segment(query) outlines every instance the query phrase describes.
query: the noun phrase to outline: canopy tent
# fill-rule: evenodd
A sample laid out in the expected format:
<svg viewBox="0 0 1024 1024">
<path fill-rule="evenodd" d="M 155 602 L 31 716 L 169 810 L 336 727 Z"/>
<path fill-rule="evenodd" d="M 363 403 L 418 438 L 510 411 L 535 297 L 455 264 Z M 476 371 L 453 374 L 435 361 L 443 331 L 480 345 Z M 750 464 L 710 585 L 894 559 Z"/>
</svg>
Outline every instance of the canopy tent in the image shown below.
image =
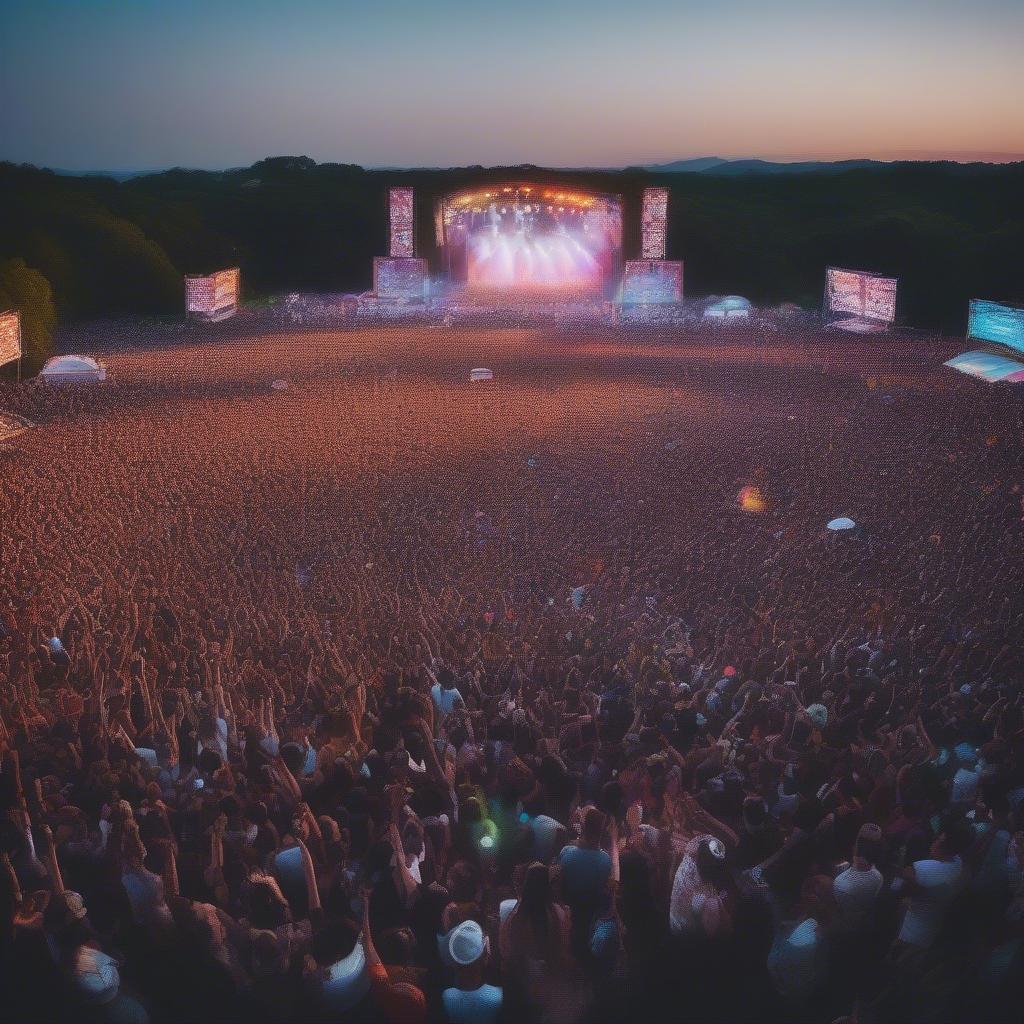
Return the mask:
<svg viewBox="0 0 1024 1024">
<path fill-rule="evenodd" d="M 826 524 L 826 528 L 833 531 L 843 531 L 853 529 L 856 527 L 855 521 L 848 517 L 839 517 L 830 521 Z"/>
<path fill-rule="evenodd" d="M 0 409 L 0 443 L 11 440 L 30 429 L 36 425 L 26 418 Z"/>
<path fill-rule="evenodd" d="M 105 366 L 89 356 L 73 354 L 53 357 L 47 361 L 40 374 L 41 379 L 49 383 L 101 382 L 106 380 L 107 372 Z"/>
<path fill-rule="evenodd" d="M 479 367 L 471 369 L 469 378 L 470 382 L 480 382 L 493 380 L 494 374 L 492 370 L 488 368 Z"/>
<path fill-rule="evenodd" d="M 703 316 L 708 319 L 719 319 L 724 320 L 736 318 L 748 318 L 753 315 L 753 307 L 749 300 L 740 296 L 731 295 L 716 301 L 709 305 L 704 311 Z"/>
<path fill-rule="evenodd" d="M 1024 382 L 1024 363 L 1006 356 L 984 351 L 970 351 L 961 354 L 945 362 L 945 365 L 971 376 L 990 382 L 1004 381 L 1009 382 Z"/>
</svg>

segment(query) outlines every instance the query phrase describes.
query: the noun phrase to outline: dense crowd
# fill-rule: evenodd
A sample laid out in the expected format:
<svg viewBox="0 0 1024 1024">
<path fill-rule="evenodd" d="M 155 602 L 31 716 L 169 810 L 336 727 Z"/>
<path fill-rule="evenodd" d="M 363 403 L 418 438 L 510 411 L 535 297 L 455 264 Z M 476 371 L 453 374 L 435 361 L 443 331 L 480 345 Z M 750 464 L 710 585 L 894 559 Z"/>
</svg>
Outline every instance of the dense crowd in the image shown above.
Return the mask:
<svg viewBox="0 0 1024 1024">
<path fill-rule="evenodd" d="M 969 381 L 938 389 L 928 368 L 886 385 L 845 374 L 857 345 L 815 356 L 720 347 L 682 360 L 670 351 L 553 352 L 518 397 L 467 389 L 458 352 L 420 358 L 411 347 L 323 367 L 322 352 L 238 371 L 238 348 L 189 360 L 153 352 L 113 359 L 113 381 L 94 393 L 8 386 L 0 398 L 41 426 L 4 459 L 0 520 L 0 953 L 4 1020 L 185 1021 L 581 1022 L 618 1020 L 976 1022 L 1020 1020 L 1024 997 L 1024 616 L 1022 405 L 1006 391 Z M 854 513 L 859 529 L 831 535 L 823 523 L 839 512 Z M 521 355 L 477 357 L 496 367 L 498 386 Z"/>
</svg>

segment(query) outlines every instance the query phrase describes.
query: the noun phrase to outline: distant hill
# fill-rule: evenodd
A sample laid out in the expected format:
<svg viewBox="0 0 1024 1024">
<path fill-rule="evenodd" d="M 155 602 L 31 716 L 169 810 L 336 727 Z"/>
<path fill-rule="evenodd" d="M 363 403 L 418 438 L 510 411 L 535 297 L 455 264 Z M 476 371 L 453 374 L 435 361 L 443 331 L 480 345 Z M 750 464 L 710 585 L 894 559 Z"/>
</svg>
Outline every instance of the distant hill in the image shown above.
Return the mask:
<svg viewBox="0 0 1024 1024">
<path fill-rule="evenodd" d="M 657 173 L 702 173 L 720 175 L 734 175 L 754 173 L 776 174 L 820 172 L 840 172 L 868 168 L 879 168 L 889 166 L 889 162 L 869 159 L 834 161 L 775 162 L 758 159 L 727 160 L 719 157 L 706 157 L 645 166 L 645 170 Z"/>
<path fill-rule="evenodd" d="M 644 170 L 666 173 L 700 173 L 717 168 L 730 162 L 720 157 L 706 157 L 680 160 L 663 164 L 645 165 Z"/>
<path fill-rule="evenodd" d="M 1008 166 L 1009 160 L 992 163 L 986 161 L 950 160 L 941 161 L 927 160 L 885 161 L 865 158 L 834 161 L 770 161 L 757 158 L 729 159 L 713 156 L 678 160 L 659 164 L 616 166 L 563 167 L 559 170 L 582 172 L 614 173 L 626 170 L 660 174 L 692 173 L 720 176 L 733 176 L 749 174 L 779 175 L 817 173 L 841 173 L 853 170 L 890 168 L 907 163 L 919 165 L 942 164 L 954 169 Z M 205 169 L 175 167 L 138 170 L 98 170 L 78 171 L 56 168 L 51 172 L 62 177 L 87 178 L 105 178 L 120 182 L 167 173 L 200 173 L 216 175 L 230 175 L 250 168 Z M 252 169 L 267 167 L 275 173 L 293 173 L 313 170 L 318 167 L 345 166 L 331 163 L 319 164 L 307 157 L 276 157 L 257 162 Z M 439 173 L 481 168 L 394 166 L 368 166 L 367 171 L 376 173 L 425 172 Z M 519 164 L 514 169 L 520 171 L 538 170 L 535 164 Z"/>
</svg>

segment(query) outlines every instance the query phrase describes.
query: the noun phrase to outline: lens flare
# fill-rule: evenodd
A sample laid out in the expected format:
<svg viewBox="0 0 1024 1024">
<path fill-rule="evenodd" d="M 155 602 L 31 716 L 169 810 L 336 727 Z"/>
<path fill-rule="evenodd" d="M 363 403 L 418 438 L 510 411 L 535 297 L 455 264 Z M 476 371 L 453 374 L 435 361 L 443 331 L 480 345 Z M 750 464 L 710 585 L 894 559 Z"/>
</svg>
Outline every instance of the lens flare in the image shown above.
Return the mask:
<svg viewBox="0 0 1024 1024">
<path fill-rule="evenodd" d="M 768 506 L 767 502 L 759 487 L 755 485 L 746 485 L 740 491 L 738 497 L 738 502 L 742 510 L 751 513 L 761 513 L 766 511 Z"/>
</svg>

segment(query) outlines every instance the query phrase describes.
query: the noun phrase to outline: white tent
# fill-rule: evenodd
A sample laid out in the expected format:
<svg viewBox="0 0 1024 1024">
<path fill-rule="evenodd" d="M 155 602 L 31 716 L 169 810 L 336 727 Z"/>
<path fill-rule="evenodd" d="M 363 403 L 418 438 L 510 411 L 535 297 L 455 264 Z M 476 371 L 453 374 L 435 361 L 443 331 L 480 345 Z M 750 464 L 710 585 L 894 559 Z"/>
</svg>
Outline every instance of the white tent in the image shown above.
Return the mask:
<svg viewBox="0 0 1024 1024">
<path fill-rule="evenodd" d="M 725 320 L 737 318 L 749 318 L 753 313 L 753 308 L 749 300 L 740 296 L 731 295 L 714 302 L 705 309 L 703 314 L 704 318 Z"/>
<path fill-rule="evenodd" d="M 826 524 L 826 528 L 833 531 L 843 531 L 855 528 L 856 524 L 855 521 L 847 517 L 840 517 L 830 521 Z"/>
<path fill-rule="evenodd" d="M 487 368 L 480 367 L 471 369 L 469 378 L 471 382 L 479 382 L 492 380 L 494 376 L 493 371 Z"/>
<path fill-rule="evenodd" d="M 41 379 L 49 383 L 68 383 L 87 382 L 92 383 L 104 381 L 107 375 L 106 367 L 89 356 L 73 354 L 53 357 L 47 361 L 40 374 Z"/>
</svg>

